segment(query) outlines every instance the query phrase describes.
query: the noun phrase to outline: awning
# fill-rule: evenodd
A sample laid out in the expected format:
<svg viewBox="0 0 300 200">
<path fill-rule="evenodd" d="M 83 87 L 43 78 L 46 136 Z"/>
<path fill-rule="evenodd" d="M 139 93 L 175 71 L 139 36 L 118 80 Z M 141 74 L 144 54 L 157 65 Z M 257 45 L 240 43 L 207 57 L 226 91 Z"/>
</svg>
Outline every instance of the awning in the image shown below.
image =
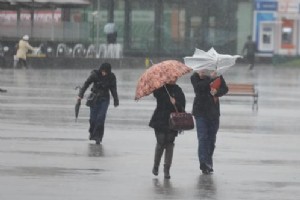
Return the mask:
<svg viewBox="0 0 300 200">
<path fill-rule="evenodd" d="M 85 7 L 90 5 L 90 0 L 0 0 L 0 9 L 5 10 L 14 10 L 20 8 L 39 8 L 43 9 L 50 8 L 70 8 Z"/>
<path fill-rule="evenodd" d="M 89 0 L 34 0 L 34 4 L 35 3 L 43 5 L 50 5 L 58 7 L 77 7 L 86 6 L 90 5 L 90 4 Z"/>
<path fill-rule="evenodd" d="M 34 0 L 34 2 L 41 3 L 51 4 L 66 5 L 88 5 L 90 4 L 89 0 Z M 27 0 L 23 0 L 25 1 Z"/>
</svg>

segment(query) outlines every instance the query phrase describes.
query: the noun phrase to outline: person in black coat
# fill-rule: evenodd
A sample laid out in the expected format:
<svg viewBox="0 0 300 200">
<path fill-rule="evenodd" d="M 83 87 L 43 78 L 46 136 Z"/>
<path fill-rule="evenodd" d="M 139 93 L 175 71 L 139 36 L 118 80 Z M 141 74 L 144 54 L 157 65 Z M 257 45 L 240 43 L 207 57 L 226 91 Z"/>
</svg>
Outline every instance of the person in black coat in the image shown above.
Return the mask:
<svg viewBox="0 0 300 200">
<path fill-rule="evenodd" d="M 102 141 L 104 133 L 104 125 L 108 108 L 110 101 L 110 97 L 109 90 L 114 100 L 114 105 L 116 108 L 119 104 L 119 100 L 117 90 L 117 84 L 115 75 L 111 71 L 111 65 L 108 63 L 103 63 L 98 70 L 93 70 L 81 88 L 78 95 L 78 100 L 82 99 L 86 90 L 92 83 L 91 93 L 88 98 L 86 105 L 90 107 L 90 126 L 89 131 L 90 135 L 89 140 L 95 140 L 96 144 L 100 144 Z"/>
<path fill-rule="evenodd" d="M 248 36 L 246 41 L 242 50 L 242 54 L 243 56 L 246 51 L 246 58 L 249 63 L 249 70 L 252 70 L 254 66 L 255 62 L 256 45 L 256 44 L 253 40 L 252 42 L 252 37 L 250 36 Z"/>
<path fill-rule="evenodd" d="M 216 139 L 217 132 L 219 128 L 220 106 L 218 98 L 224 95 L 228 92 L 228 88 L 224 79 L 223 76 L 217 76 L 216 72 L 212 72 L 210 76 L 205 75 L 205 71 L 203 70 L 194 73 L 191 77 L 191 82 L 193 86 L 195 95 L 193 106 L 192 114 L 194 115 L 196 124 L 198 141 L 198 155 L 200 164 L 200 168 L 204 174 L 208 174 L 213 172 L 213 155 L 215 147 Z M 212 88 L 212 83 L 217 80 L 218 78 L 219 84 L 217 88 Z"/>
<path fill-rule="evenodd" d="M 156 139 L 157 141 L 155 149 L 154 164 L 152 171 L 153 174 L 157 176 L 158 175 L 159 167 L 162 155 L 165 151 L 164 170 L 164 177 L 169 180 L 170 176 L 170 168 L 172 163 L 174 144 L 175 138 L 178 134 L 178 131 L 172 130 L 169 127 L 169 123 L 170 113 L 176 111 L 174 106 L 176 106 L 179 112 L 184 111 L 186 102 L 185 100 L 185 96 L 181 88 L 174 82 L 166 85 L 158 89 L 153 92 L 155 99 L 156 97 L 157 104 L 156 108 L 150 121 L 149 126 L 153 128 L 155 133 Z"/>
</svg>

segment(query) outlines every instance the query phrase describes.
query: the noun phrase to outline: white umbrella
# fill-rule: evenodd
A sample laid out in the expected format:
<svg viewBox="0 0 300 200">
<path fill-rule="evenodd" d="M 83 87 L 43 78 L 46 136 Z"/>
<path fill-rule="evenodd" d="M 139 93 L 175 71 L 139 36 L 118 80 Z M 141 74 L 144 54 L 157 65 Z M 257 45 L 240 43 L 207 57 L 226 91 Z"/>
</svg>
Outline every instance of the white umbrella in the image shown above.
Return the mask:
<svg viewBox="0 0 300 200">
<path fill-rule="evenodd" d="M 224 73 L 227 69 L 235 64 L 237 58 L 241 58 L 243 56 L 237 55 L 233 55 L 221 54 L 217 53 L 213 47 L 208 51 L 206 52 L 200 49 L 196 48 L 193 56 L 190 56 L 184 57 L 184 61 L 186 65 L 194 70 L 200 70 L 205 69 L 212 70 L 216 70 L 218 74 L 220 74 Z"/>
<path fill-rule="evenodd" d="M 104 33 L 107 34 L 111 34 L 117 31 L 117 28 L 115 24 L 113 23 L 107 23 L 104 27 Z"/>
</svg>

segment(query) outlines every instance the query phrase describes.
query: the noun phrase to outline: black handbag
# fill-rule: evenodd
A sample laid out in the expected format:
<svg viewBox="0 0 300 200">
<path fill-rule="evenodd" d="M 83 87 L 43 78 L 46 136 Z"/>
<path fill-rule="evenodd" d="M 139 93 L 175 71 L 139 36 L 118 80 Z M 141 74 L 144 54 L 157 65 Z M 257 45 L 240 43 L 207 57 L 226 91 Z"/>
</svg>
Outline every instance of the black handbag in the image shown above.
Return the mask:
<svg viewBox="0 0 300 200">
<path fill-rule="evenodd" d="M 174 108 L 175 108 L 176 112 L 172 112 L 170 115 L 169 122 L 169 128 L 173 130 L 179 131 L 190 130 L 194 128 L 194 121 L 193 116 L 191 113 L 183 112 L 178 112 L 177 106 L 173 104 Z M 169 92 L 165 86 L 165 88 L 169 96 L 170 98 L 171 96 Z"/>
<path fill-rule="evenodd" d="M 97 96 L 96 93 L 92 92 L 91 92 L 88 97 L 86 101 L 86 106 L 90 107 L 90 106 L 94 105 L 94 104 L 96 101 Z"/>
</svg>

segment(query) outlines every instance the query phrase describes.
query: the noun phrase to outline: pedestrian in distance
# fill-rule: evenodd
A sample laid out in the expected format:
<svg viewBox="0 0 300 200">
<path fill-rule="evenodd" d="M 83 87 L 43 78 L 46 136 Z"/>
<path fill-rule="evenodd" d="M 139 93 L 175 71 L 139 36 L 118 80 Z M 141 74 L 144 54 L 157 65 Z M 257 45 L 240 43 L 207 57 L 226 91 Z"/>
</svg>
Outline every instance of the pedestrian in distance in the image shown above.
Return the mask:
<svg viewBox="0 0 300 200">
<path fill-rule="evenodd" d="M 90 134 L 88 139 L 96 141 L 96 144 L 101 144 L 104 134 L 104 129 L 106 116 L 107 112 L 110 102 L 110 93 L 112 95 L 115 107 L 119 106 L 119 100 L 117 90 L 117 82 L 115 74 L 111 70 L 111 65 L 108 63 L 103 63 L 98 70 L 93 70 L 90 75 L 84 83 L 79 92 L 78 96 L 78 100 L 81 101 L 87 88 L 92 84 L 91 92 L 87 100 L 87 104 L 90 108 L 90 117 L 89 122 L 90 124 L 89 131 Z"/>
<path fill-rule="evenodd" d="M 242 55 L 246 55 L 246 58 L 249 63 L 249 70 L 252 70 L 254 66 L 255 62 L 256 45 L 256 44 L 253 40 L 252 42 L 252 37 L 250 36 L 248 36 L 246 41 L 242 50 Z"/>
<path fill-rule="evenodd" d="M 224 79 L 223 76 L 217 76 L 217 73 L 215 71 L 208 75 L 206 70 L 201 70 L 194 73 L 191 77 L 191 82 L 193 86 L 195 95 L 192 112 L 194 116 L 196 124 L 198 143 L 198 156 L 200 164 L 200 169 L 203 174 L 208 174 L 213 173 L 213 156 L 215 148 L 216 138 L 219 127 L 220 121 L 220 108 L 219 97 L 223 96 L 228 92 L 228 88 Z"/>
<path fill-rule="evenodd" d="M 154 159 L 154 163 L 153 167 L 152 172 L 156 177 L 159 172 L 159 167 L 163 153 L 164 153 L 164 178 L 170 179 L 170 169 L 172 162 L 173 156 L 173 152 L 175 139 L 178 134 L 178 131 L 172 130 L 170 129 L 169 124 L 170 113 L 175 111 L 175 105 L 179 111 L 179 112 L 184 111 L 186 102 L 185 100 L 185 96 L 182 90 L 176 83 L 175 81 L 155 90 L 153 94 L 156 99 L 157 104 L 149 124 L 149 126 L 153 128 L 156 138 L 156 143 Z"/>
<path fill-rule="evenodd" d="M 27 54 L 29 50 L 33 51 L 36 49 L 30 45 L 28 41 L 29 41 L 29 37 L 28 35 L 24 35 L 17 45 L 17 49 L 16 58 L 18 60 L 17 65 L 18 66 L 21 68 L 28 68 L 27 61 Z"/>
</svg>

